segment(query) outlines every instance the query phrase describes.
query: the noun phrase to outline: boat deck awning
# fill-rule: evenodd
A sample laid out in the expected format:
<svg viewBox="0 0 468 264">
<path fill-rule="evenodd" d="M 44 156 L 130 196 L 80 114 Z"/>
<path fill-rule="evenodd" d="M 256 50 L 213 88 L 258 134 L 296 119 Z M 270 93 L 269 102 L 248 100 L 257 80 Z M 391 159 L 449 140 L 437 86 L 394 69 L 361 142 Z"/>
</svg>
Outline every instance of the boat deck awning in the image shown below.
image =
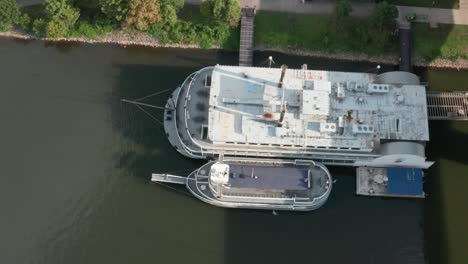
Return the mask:
<svg viewBox="0 0 468 264">
<path fill-rule="evenodd" d="M 423 173 L 422 169 L 412 168 L 388 168 L 387 171 L 388 182 L 387 193 L 398 196 L 424 197 L 423 184 Z"/>
<path fill-rule="evenodd" d="M 307 190 L 308 188 L 307 180 L 308 176 L 308 169 L 276 167 L 253 166 L 243 165 L 230 165 L 230 177 L 229 182 L 232 188 L 251 188 L 260 189 L 283 190 Z"/>
</svg>

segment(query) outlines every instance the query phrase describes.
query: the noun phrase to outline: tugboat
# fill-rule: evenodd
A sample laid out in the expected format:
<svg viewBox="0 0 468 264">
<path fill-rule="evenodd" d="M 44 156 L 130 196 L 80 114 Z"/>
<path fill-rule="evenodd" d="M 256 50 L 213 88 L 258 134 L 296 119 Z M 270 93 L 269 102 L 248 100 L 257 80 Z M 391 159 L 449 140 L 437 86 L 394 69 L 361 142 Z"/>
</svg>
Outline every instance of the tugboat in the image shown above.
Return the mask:
<svg viewBox="0 0 468 264">
<path fill-rule="evenodd" d="M 330 194 L 332 186 L 332 178 L 327 168 L 322 164 L 307 160 L 279 160 L 257 159 L 225 159 L 221 158 L 207 163 L 194 171 L 187 177 L 164 174 L 153 174 L 152 181 L 161 182 L 185 184 L 193 195 L 204 202 L 220 207 L 254 209 L 309 211 L 321 207 L 327 200 Z"/>
</svg>

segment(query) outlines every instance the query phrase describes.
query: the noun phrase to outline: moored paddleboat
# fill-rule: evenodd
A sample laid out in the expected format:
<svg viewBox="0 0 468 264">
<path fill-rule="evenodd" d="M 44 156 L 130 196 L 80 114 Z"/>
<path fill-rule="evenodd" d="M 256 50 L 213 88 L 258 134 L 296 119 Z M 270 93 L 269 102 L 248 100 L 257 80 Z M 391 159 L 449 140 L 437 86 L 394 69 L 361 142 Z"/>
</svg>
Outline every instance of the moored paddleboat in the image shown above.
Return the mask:
<svg viewBox="0 0 468 264">
<path fill-rule="evenodd" d="M 208 162 L 193 172 L 187 177 L 163 174 L 153 174 L 152 180 L 158 182 L 166 182 L 184 184 L 195 197 L 207 203 L 221 207 L 255 209 L 280 210 L 294 210 L 307 211 L 317 209 L 326 202 L 330 194 L 332 186 L 331 176 L 327 168 L 322 164 L 307 160 L 278 160 L 256 159 L 231 159 L 226 158 Z"/>
</svg>

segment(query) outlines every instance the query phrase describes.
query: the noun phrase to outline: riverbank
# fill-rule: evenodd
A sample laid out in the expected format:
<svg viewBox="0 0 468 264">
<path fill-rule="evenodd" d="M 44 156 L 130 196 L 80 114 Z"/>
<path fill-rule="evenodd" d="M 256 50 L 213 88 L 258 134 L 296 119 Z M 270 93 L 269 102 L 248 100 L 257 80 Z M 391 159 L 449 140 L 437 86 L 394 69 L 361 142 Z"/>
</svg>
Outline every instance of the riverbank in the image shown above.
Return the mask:
<svg viewBox="0 0 468 264">
<path fill-rule="evenodd" d="M 59 38 L 55 39 L 36 37 L 36 36 L 16 31 L 0 32 L 0 37 L 28 40 L 38 40 L 50 42 L 69 42 L 95 44 L 115 44 L 125 46 L 140 46 L 156 48 L 170 48 L 193 49 L 200 49 L 199 45 L 191 44 L 161 44 L 147 33 L 134 30 L 122 30 L 115 32 L 106 34 L 95 39 L 90 39 L 82 37 L 78 38 Z M 291 55 L 307 56 L 352 61 L 364 61 L 369 62 L 396 65 L 400 64 L 398 55 L 370 55 L 362 53 L 344 52 L 336 52 L 330 53 L 322 51 L 305 50 L 301 49 L 267 46 L 259 44 L 255 46 L 255 51 L 272 51 L 279 52 Z M 421 57 L 416 56 L 413 60 L 415 66 L 424 67 L 445 69 L 468 70 L 468 60 L 463 59 L 453 60 L 437 59 L 428 61 Z M 212 46 L 208 49 L 221 49 L 221 46 Z"/>
<path fill-rule="evenodd" d="M 261 51 L 274 51 L 284 53 L 290 55 L 307 56 L 342 60 L 353 61 L 360 61 L 394 65 L 399 65 L 399 55 L 370 55 L 362 53 L 342 52 L 327 53 L 322 51 L 314 51 L 294 49 L 256 46 L 256 50 Z M 440 59 L 436 59 L 432 61 L 428 61 L 421 57 L 415 56 L 413 59 L 413 66 L 443 69 L 468 70 L 468 60 L 462 59 L 452 60 Z"/>
<path fill-rule="evenodd" d="M 16 39 L 27 40 L 38 40 L 50 42 L 69 42 L 93 44 L 115 44 L 125 46 L 133 45 L 134 46 L 140 46 L 158 48 L 165 47 L 169 48 L 196 49 L 201 48 L 197 45 L 193 44 L 162 44 L 157 41 L 148 34 L 147 33 L 134 30 L 130 31 L 124 31 L 123 30 L 115 32 L 96 37 L 96 39 L 92 39 L 81 37 L 59 38 L 55 38 L 53 39 L 45 37 L 37 37 L 33 35 L 20 32 L 16 31 L 12 31 L 4 32 L 0 31 L 0 37 L 12 38 Z M 219 47 L 213 46 L 212 49 L 219 49 Z"/>
</svg>

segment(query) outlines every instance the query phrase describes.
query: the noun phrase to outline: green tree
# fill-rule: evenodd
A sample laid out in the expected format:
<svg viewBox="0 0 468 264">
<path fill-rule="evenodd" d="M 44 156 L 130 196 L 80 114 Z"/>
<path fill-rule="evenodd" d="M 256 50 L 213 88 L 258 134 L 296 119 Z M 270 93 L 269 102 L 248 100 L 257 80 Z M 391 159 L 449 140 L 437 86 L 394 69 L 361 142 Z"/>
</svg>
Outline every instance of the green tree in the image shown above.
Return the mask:
<svg viewBox="0 0 468 264">
<path fill-rule="evenodd" d="M 18 5 L 15 0 L 0 0 L 0 30 L 2 31 L 8 31 L 13 24 L 18 24 L 20 21 L 21 17 L 21 13 Z"/>
<path fill-rule="evenodd" d="M 374 9 L 369 18 L 369 31 L 371 40 L 377 47 L 382 48 L 387 47 L 391 40 L 392 34 L 396 28 L 397 24 L 396 20 L 398 16 L 398 9 L 393 5 L 384 1 L 377 4 Z"/>
<path fill-rule="evenodd" d="M 171 26 L 177 23 L 178 19 L 177 12 L 176 8 L 171 5 L 162 5 L 161 8 L 161 16 L 162 22 Z"/>
<path fill-rule="evenodd" d="M 220 23 L 227 23 L 230 27 L 234 27 L 238 25 L 241 15 L 241 11 L 237 0 L 206 0 L 202 2 L 200 7 L 200 11 L 202 15 L 211 20 Z"/>
<path fill-rule="evenodd" d="M 158 0 L 131 0 L 129 6 L 129 7 L 125 21 L 125 26 L 133 26 L 139 30 L 147 30 L 150 24 L 153 24 L 161 20 L 160 8 L 160 4 Z"/>
<path fill-rule="evenodd" d="M 349 17 L 352 10 L 351 4 L 350 4 L 348 0 L 337 0 L 335 8 L 336 17 L 338 21 L 345 19 Z"/>
<path fill-rule="evenodd" d="M 37 18 L 39 19 L 34 20 L 32 24 L 32 31 L 36 36 L 41 37 L 45 36 L 46 35 L 46 31 L 47 21 L 42 18 Z"/>
<path fill-rule="evenodd" d="M 25 31 L 28 31 L 30 28 L 31 23 L 31 19 L 29 15 L 25 13 L 23 14 L 22 14 L 17 23 L 18 26 Z"/>
<path fill-rule="evenodd" d="M 161 4 L 161 6 L 170 6 L 176 10 L 177 11 L 181 9 L 184 5 L 185 0 L 160 0 Z"/>
<path fill-rule="evenodd" d="M 99 0 L 99 2 L 101 7 L 101 11 L 108 17 L 115 20 L 120 21 L 124 20 L 128 11 L 129 4 L 129 0 Z"/>
<path fill-rule="evenodd" d="M 55 38 L 68 36 L 67 35 L 73 28 L 80 15 L 78 8 L 74 8 L 68 0 L 45 0 L 45 10 L 47 17 L 47 23 L 45 31 L 47 37 Z"/>
</svg>

